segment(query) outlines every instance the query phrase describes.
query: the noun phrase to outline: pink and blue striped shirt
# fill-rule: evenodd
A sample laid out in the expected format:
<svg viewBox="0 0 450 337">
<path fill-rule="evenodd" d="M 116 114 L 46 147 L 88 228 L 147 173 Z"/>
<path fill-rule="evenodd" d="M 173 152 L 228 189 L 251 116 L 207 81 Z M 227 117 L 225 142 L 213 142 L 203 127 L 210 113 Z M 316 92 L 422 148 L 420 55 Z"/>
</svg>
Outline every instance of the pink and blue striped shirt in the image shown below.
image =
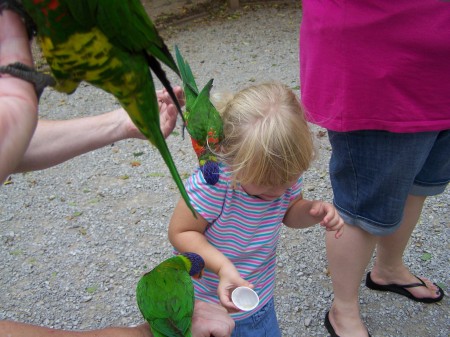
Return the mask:
<svg viewBox="0 0 450 337">
<path fill-rule="evenodd" d="M 283 219 L 290 203 L 301 195 L 302 177 L 278 199 L 271 201 L 266 201 L 247 194 L 240 186 L 232 188 L 231 175 L 225 166 L 220 164 L 220 180 L 213 186 L 206 183 L 199 169 L 187 181 L 186 188 L 194 208 L 209 224 L 204 234 L 209 242 L 231 260 L 243 278 L 256 286 L 254 289 L 260 297 L 260 305 L 251 312 L 240 312 L 232 315 L 235 320 L 240 320 L 250 316 L 265 305 L 273 296 L 275 282 L 276 260 L 276 250 Z M 219 303 L 217 289 L 219 280 L 217 275 L 206 268 L 202 279 L 194 281 L 196 298 L 205 301 Z"/>
</svg>

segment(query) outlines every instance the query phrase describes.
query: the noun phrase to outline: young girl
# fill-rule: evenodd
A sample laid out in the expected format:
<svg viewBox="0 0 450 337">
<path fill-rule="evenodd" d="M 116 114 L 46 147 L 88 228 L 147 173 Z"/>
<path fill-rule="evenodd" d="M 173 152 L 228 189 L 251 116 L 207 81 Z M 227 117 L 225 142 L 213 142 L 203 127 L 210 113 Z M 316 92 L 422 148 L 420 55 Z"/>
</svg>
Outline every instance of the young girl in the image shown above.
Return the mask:
<svg viewBox="0 0 450 337">
<path fill-rule="evenodd" d="M 230 97 L 223 96 L 221 101 L 215 103 L 222 116 L 225 137 L 222 142 L 219 157 L 220 179 L 215 185 L 207 185 L 200 170 L 188 179 L 186 186 L 193 206 L 197 212 L 197 218 L 193 217 L 185 202 L 181 199 L 175 209 L 169 227 L 169 240 L 179 252 L 196 252 L 204 258 L 206 266 L 203 278 L 195 283 L 196 298 L 210 302 L 219 302 L 231 312 L 237 324 L 232 336 L 281 336 L 275 313 L 273 297 L 276 265 L 276 249 L 282 223 L 291 228 L 306 228 L 319 223 L 330 231 L 336 231 L 336 239 L 342 234 L 343 222 L 332 205 L 321 201 L 310 201 L 302 198 L 302 174 L 310 165 L 314 153 L 312 136 L 304 117 L 299 101 L 290 89 L 280 83 L 268 83 L 249 87 Z M 231 293 L 237 286 L 251 286 L 261 298 L 258 307 L 250 312 L 240 312 L 231 300 Z"/>
</svg>

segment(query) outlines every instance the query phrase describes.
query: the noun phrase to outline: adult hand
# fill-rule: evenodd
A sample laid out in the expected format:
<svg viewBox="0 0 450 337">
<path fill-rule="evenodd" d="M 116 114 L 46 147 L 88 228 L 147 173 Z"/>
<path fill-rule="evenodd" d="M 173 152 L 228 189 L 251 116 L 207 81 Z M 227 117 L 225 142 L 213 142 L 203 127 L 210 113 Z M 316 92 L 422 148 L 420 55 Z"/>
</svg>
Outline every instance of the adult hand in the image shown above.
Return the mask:
<svg viewBox="0 0 450 337">
<path fill-rule="evenodd" d="M 225 308 L 217 304 L 205 302 L 198 300 L 195 303 L 194 312 L 192 320 L 192 333 L 193 337 L 208 337 L 212 336 L 217 337 L 229 337 L 234 329 L 235 324 L 233 319 L 228 314 Z"/>
<path fill-rule="evenodd" d="M 176 125 L 177 118 L 178 112 L 176 107 L 167 91 L 165 89 L 157 91 L 158 102 L 160 113 L 160 127 L 164 137 L 167 138 L 172 132 Z M 124 119 L 123 123 L 124 127 L 124 138 L 136 138 L 145 139 L 145 136 L 140 133 L 140 132 L 128 116 L 124 109 L 119 109 L 115 111 L 118 113 L 118 118 Z M 184 92 L 180 86 L 175 86 L 173 90 L 179 102 L 180 106 L 184 106 L 185 102 L 184 96 Z"/>
</svg>

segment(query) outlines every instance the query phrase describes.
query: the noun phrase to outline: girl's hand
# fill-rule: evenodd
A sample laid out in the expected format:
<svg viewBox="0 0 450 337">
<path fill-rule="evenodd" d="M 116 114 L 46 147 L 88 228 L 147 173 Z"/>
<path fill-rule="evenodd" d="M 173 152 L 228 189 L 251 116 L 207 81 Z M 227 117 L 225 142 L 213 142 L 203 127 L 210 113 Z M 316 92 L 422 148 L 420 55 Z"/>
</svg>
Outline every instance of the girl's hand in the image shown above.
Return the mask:
<svg viewBox="0 0 450 337">
<path fill-rule="evenodd" d="M 228 311 L 230 313 L 235 313 L 241 310 L 235 306 L 231 299 L 231 294 L 234 289 L 240 286 L 246 286 L 251 288 L 255 288 L 252 284 L 242 278 L 234 266 L 230 267 L 222 267 L 218 274 L 220 279 L 217 292 L 221 303 Z"/>
<path fill-rule="evenodd" d="M 328 203 L 320 201 L 314 201 L 312 206 L 310 210 L 310 215 L 318 217 L 323 217 L 319 224 L 324 227 L 325 227 L 327 231 L 336 231 L 335 238 L 337 239 L 341 237 L 343 233 L 344 227 L 344 222 L 338 213 L 334 206 Z"/>
</svg>

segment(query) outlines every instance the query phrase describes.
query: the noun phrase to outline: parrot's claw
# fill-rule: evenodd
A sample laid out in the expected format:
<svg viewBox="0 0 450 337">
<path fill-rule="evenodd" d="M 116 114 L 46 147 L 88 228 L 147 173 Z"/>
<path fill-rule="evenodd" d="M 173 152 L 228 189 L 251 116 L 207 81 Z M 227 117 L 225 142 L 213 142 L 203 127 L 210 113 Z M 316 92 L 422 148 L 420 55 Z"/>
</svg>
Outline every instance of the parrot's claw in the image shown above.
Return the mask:
<svg viewBox="0 0 450 337">
<path fill-rule="evenodd" d="M 182 136 L 182 140 L 186 139 L 185 138 L 186 123 L 184 120 L 183 123 L 181 126 Z"/>
<path fill-rule="evenodd" d="M 50 86 L 56 86 L 56 81 L 52 76 L 39 72 L 28 66 L 22 63 L 16 62 L 17 63 L 10 64 L 6 66 L 0 66 L 0 73 L 12 75 L 13 76 L 22 79 L 31 83 L 35 86 L 36 93 L 38 98 L 39 99 L 45 87 Z"/>
</svg>

